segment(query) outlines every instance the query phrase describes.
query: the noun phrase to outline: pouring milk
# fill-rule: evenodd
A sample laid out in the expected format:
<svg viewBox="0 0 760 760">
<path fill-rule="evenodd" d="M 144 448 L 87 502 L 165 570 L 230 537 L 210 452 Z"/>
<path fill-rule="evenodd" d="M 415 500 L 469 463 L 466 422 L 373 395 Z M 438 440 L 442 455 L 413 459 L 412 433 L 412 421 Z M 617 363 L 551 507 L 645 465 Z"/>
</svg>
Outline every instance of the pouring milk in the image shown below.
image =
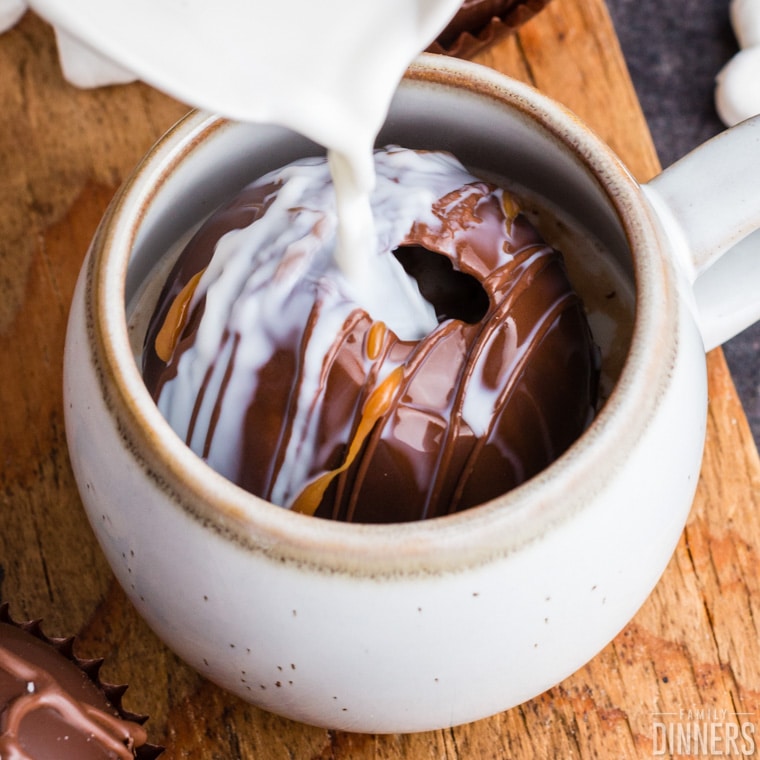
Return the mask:
<svg viewBox="0 0 760 760">
<path fill-rule="evenodd" d="M 326 147 L 334 180 L 339 224 L 335 259 L 371 314 L 391 324 L 399 319 L 398 309 L 408 312 L 402 319 L 424 334 L 435 322 L 426 303 L 392 297 L 392 282 L 384 291 L 378 284 L 389 281 L 383 272 L 373 271 L 379 257 L 373 256 L 373 224 L 368 195 L 374 186 L 373 145 L 401 76 L 415 56 L 429 45 L 458 9 L 462 0 L 380 0 L 372 3 L 353 0 L 297 0 L 287 3 L 244 0 L 128 0 L 31 0 L 30 6 L 55 26 L 63 65 L 75 84 L 96 84 L 129 79 L 130 74 L 187 103 L 240 121 L 269 122 L 290 128 Z"/>
</svg>

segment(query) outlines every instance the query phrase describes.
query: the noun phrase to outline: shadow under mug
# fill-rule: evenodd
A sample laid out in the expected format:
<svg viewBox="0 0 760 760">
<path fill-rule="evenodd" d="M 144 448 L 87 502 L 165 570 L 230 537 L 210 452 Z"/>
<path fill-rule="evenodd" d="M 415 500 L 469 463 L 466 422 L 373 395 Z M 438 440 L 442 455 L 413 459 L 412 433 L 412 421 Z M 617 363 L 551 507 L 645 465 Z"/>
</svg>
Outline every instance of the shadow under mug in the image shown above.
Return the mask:
<svg viewBox="0 0 760 760">
<path fill-rule="evenodd" d="M 742 173 L 760 125 L 744 125 L 711 142 L 642 188 L 613 154 L 571 114 L 533 89 L 471 63 L 423 55 L 402 82 L 378 142 L 450 150 L 472 169 L 505 176 L 549 200 L 593 232 L 635 293 L 633 328 L 620 376 L 593 425 L 560 459 L 524 485 L 486 504 L 444 518 L 398 525 L 352 525 L 293 514 L 246 493 L 210 469 L 179 440 L 157 410 L 142 381 L 132 350 L 125 307 L 151 277 L 157 262 L 182 234 L 252 179 L 299 156 L 322 151 L 296 134 L 273 126 L 235 123 L 203 113 L 189 114 L 151 150 L 108 208 L 82 269 L 71 311 L 65 355 L 66 428 L 74 471 L 91 524 L 117 578 L 154 631 L 199 673 L 254 704 L 305 723 L 363 732 L 407 732 L 444 727 L 483 718 L 534 697 L 576 670 L 603 648 L 633 616 L 661 575 L 683 528 L 696 489 L 704 439 L 707 400 L 705 351 L 758 317 L 760 269 L 750 249 L 760 210 Z"/>
</svg>

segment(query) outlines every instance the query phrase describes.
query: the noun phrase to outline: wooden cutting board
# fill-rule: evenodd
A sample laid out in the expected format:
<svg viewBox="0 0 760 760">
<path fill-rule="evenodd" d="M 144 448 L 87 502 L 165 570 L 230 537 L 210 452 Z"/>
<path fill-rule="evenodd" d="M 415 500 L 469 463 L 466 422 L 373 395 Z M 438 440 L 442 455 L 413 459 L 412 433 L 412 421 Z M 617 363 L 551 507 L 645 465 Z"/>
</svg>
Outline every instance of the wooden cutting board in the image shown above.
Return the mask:
<svg viewBox="0 0 760 760">
<path fill-rule="evenodd" d="M 751 748 L 760 719 L 760 526 L 758 515 L 760 463 L 721 352 L 708 356 L 710 399 L 707 447 L 697 498 L 682 539 L 662 580 L 637 616 L 601 654 L 569 679 L 525 705 L 471 725 L 416 735 L 369 736 L 327 731 L 291 722 L 251 707 L 201 679 L 174 657 L 140 620 L 114 580 L 89 531 L 68 465 L 63 423 L 61 368 L 65 323 L 75 278 L 92 233 L 111 196 L 145 150 L 187 108 L 141 84 L 82 92 L 66 84 L 60 75 L 51 29 L 29 12 L 18 26 L 0 38 L 0 505 L 0 600 L 9 601 L 16 618 L 44 618 L 47 634 L 79 636 L 78 654 L 105 657 L 104 678 L 131 684 L 124 704 L 151 716 L 148 726 L 152 740 L 166 745 L 165 760 L 182 758 L 267 760 L 271 758 L 384 758 L 646 758 L 685 751 L 685 730 L 712 731 L 712 743 L 702 754 L 736 754 Z M 658 162 L 602 0 L 555 0 L 518 33 L 479 56 L 479 61 L 530 82 L 566 104 L 595 129 L 644 181 L 659 171 Z"/>
</svg>

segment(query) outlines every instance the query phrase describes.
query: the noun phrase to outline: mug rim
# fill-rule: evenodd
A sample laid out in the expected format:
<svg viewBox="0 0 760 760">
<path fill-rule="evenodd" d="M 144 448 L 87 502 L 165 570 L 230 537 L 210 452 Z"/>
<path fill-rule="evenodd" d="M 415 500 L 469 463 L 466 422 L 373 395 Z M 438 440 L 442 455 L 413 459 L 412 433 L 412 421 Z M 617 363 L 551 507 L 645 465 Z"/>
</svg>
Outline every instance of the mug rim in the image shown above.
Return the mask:
<svg viewBox="0 0 760 760">
<path fill-rule="evenodd" d="M 169 130 L 149 151 L 112 201 L 94 238 L 87 262 L 86 317 L 88 339 L 105 401 L 120 431 L 123 445 L 161 493 L 189 517 L 244 550 L 325 572 L 378 577 L 449 572 L 485 563 L 521 550 L 583 509 L 604 486 L 604 480 L 625 463 L 631 447 L 652 418 L 673 357 L 658 353 L 654 362 L 651 347 L 665 335 L 677 336 L 677 311 L 668 261 L 655 253 L 659 246 L 659 233 L 648 212 L 641 188 L 616 155 L 567 109 L 531 87 L 478 64 L 425 53 L 409 69 L 401 86 L 408 82 L 461 91 L 501 103 L 536 122 L 583 161 L 615 209 L 633 255 L 636 295 L 634 327 L 625 364 L 612 392 L 586 431 L 552 464 L 520 486 L 488 502 L 454 514 L 421 521 L 387 524 L 346 523 L 297 514 L 257 497 L 218 474 L 189 449 L 168 425 L 148 392 L 131 352 L 126 319 L 125 286 L 130 250 L 147 209 L 174 168 L 193 155 L 194 148 L 235 123 L 221 117 L 194 110 Z M 600 452 L 604 452 L 605 470 L 599 470 Z"/>
</svg>

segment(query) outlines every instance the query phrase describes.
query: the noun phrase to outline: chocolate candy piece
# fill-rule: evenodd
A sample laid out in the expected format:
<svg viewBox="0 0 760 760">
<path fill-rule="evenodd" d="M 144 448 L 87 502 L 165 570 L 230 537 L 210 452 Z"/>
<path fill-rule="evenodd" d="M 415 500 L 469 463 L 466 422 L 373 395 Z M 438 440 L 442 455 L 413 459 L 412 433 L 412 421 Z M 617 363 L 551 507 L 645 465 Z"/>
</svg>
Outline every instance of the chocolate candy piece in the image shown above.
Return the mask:
<svg viewBox="0 0 760 760">
<path fill-rule="evenodd" d="M 463 4 L 448 24 L 429 48 L 428 52 L 441 53 L 463 58 L 470 58 L 478 52 L 508 34 L 512 33 L 536 14 L 547 4 L 549 0 L 464 0 Z"/>
<path fill-rule="evenodd" d="M 72 655 L 73 639 L 49 639 L 42 634 L 38 622 L 16 625 L 9 617 L 7 604 L 0 607 L 0 756 L 5 760 L 123 760 L 156 758 L 161 752 L 159 748 L 148 744 L 146 733 L 140 724 L 145 717 L 132 715 L 121 709 L 120 701 L 124 688 L 100 684 L 97 674 L 102 660 L 83 661 Z"/>
</svg>

